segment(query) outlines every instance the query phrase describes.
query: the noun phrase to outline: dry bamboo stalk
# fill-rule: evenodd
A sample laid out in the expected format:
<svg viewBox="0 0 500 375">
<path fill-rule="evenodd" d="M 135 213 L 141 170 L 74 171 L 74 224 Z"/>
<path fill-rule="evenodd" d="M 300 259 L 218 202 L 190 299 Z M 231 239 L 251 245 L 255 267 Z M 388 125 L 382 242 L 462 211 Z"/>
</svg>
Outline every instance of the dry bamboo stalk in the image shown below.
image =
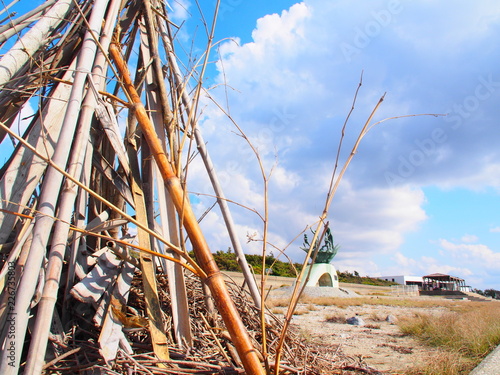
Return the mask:
<svg viewBox="0 0 500 375">
<path fill-rule="evenodd" d="M 3 43 L 11 37 L 19 33 L 34 22 L 40 20 L 40 14 L 50 7 L 55 4 L 57 0 L 51 0 L 47 1 L 31 11 L 22 15 L 14 20 L 11 20 L 0 28 L 0 44 Z"/>
<path fill-rule="evenodd" d="M 60 0 L 54 4 L 44 17 L 34 25 L 32 29 L 21 38 L 0 60 L 0 86 L 5 85 L 33 55 L 38 49 L 46 44 L 52 30 L 56 28 L 59 23 L 64 20 L 67 13 L 71 10 L 74 5 L 74 1 L 70 0 Z"/>
<path fill-rule="evenodd" d="M 47 8 L 53 5 L 57 0 L 49 0 L 39 6 L 31 11 L 28 12 L 13 20 L 9 20 L 6 24 L 0 27 L 0 34 L 1 34 L 10 29 L 24 22 L 34 16 L 37 15 L 42 12 Z M 0 40 L 0 44 L 4 41 Z"/>
<path fill-rule="evenodd" d="M 53 221 L 52 217 L 55 216 L 55 209 L 63 176 L 53 168 L 49 168 L 44 179 L 40 199 L 40 212 L 43 214 L 38 217 L 33 230 L 33 242 L 16 298 L 14 310 L 17 320 L 15 344 L 16 349 L 14 359 L 9 359 L 10 353 L 5 349 L 1 353 L 0 373 L 9 375 L 17 372 L 24 343 L 30 309 L 31 298 L 37 285 L 37 276 L 41 266 Z M 71 147 L 71 143 L 67 139 L 72 139 L 76 129 L 87 75 L 92 67 L 97 49 L 89 31 L 87 31 L 78 59 L 76 72 L 67 109 L 59 139 L 54 153 L 53 160 L 57 165 L 66 165 Z M 94 6 L 90 21 L 91 28 L 98 32 L 101 27 L 105 6 Z M 105 5 L 108 0 L 103 0 Z M 5 336 L 1 337 L 5 340 Z"/>
<path fill-rule="evenodd" d="M 158 257 L 163 258 L 172 262 L 176 262 L 180 264 L 194 275 L 195 275 L 201 278 L 205 277 L 201 269 L 193 268 L 189 264 L 179 261 L 175 258 L 160 253 L 150 249 L 133 244 L 124 240 L 117 239 L 108 235 L 104 235 L 91 231 L 93 229 L 88 230 L 73 226 L 70 225 L 71 231 L 77 232 L 83 235 L 94 237 L 97 237 L 106 241 L 106 247 L 110 248 L 118 257 L 128 261 L 127 254 L 122 250 L 116 249 L 117 244 L 124 248 L 122 249 L 131 248 L 137 251 L 137 253 L 142 252 Z M 33 216 L 21 214 L 15 214 L 31 220 L 36 218 Z M 144 226 L 142 229 L 149 233 Z M 53 220 L 60 220 L 54 217 L 53 216 Z M 131 263 L 135 264 L 135 262 L 131 259 Z"/>
<path fill-rule="evenodd" d="M 192 347 L 193 341 L 190 322 L 188 297 L 185 282 L 183 267 L 180 263 L 170 261 L 166 263 L 166 269 L 170 294 L 172 297 L 172 307 L 174 323 L 174 333 L 178 346 L 183 346 Z M 163 232 L 168 234 L 169 240 L 175 244 L 180 246 L 179 234 L 175 207 L 168 193 L 163 182 L 156 178 L 160 205 L 160 212 L 162 223 Z M 166 254 L 181 261 L 180 255 L 167 249 Z M 159 176 L 159 171 L 155 163 L 155 175 Z"/>
<path fill-rule="evenodd" d="M 20 255 L 15 263 L 14 275 L 14 290 L 18 290 L 19 283 L 21 275 L 27 260 L 33 237 L 31 233 L 30 234 L 22 246 Z M 0 327 L 5 327 L 5 323 L 8 316 L 8 312 L 10 311 L 10 307 L 8 304 L 8 300 L 10 296 L 11 298 L 10 291 L 12 290 L 6 289 L 0 300 Z"/>
<path fill-rule="evenodd" d="M 173 262 L 163 261 L 164 269 L 168 276 L 169 282 L 169 288 L 172 304 L 172 314 L 174 334 L 178 346 L 192 346 L 192 338 L 188 306 L 188 300 L 183 271 L 181 265 Z M 166 191 L 164 183 L 155 177 L 158 194 L 158 201 L 163 235 L 176 245 L 180 245 L 177 222 L 175 215 L 175 209 Z M 165 136 L 165 130 L 161 107 L 158 102 L 158 94 L 153 90 L 147 90 L 146 95 L 148 107 L 152 121 L 155 126 L 156 131 L 162 141 L 162 147 L 166 151 Z M 141 26 L 141 51 L 145 66 L 149 60 L 149 39 L 145 37 L 145 30 Z M 153 75 L 150 68 L 146 73 L 145 82 L 147 87 L 152 87 L 158 77 Z M 153 161 L 153 173 L 158 176 L 158 168 Z M 180 260 L 180 256 L 172 252 L 170 255 Z"/>
<path fill-rule="evenodd" d="M 17 287 L 17 282 L 13 273 L 14 265 L 16 264 L 25 243 L 31 235 L 34 224 L 32 217 L 25 217 L 25 219 L 14 243 L 15 243 L 10 252 L 7 259 L 6 259 L 0 272 L 0 301 L 4 301 L 5 297 L 10 296 L 13 290 L 11 286 L 16 285 Z M 0 327 L 2 327 L 4 322 L 3 318 L 7 304 L 0 302 Z"/>
<path fill-rule="evenodd" d="M 99 200 L 106 205 L 112 210 L 118 213 L 130 222 L 148 233 L 159 241 L 169 247 L 169 249 L 184 257 L 188 264 L 183 264 L 184 267 L 188 269 L 194 274 L 202 278 L 206 278 L 206 274 L 200 266 L 184 252 L 179 248 L 171 243 L 154 231 L 143 225 L 125 212 L 94 192 L 85 185 L 74 178 L 62 169 L 50 159 L 44 157 L 25 141 L 14 133 L 6 126 L 0 122 L 0 127 L 13 137 L 18 140 L 21 144 L 43 160 L 62 175 L 77 185 L 88 194 Z M 176 262 L 176 259 L 159 253 L 152 252 L 151 250 L 144 248 L 138 249 L 159 257 L 163 257 L 171 261 Z M 81 229 L 73 227 L 72 230 L 79 231 L 83 233 Z M 132 246 L 129 244 L 122 241 L 124 246 Z M 110 239 L 108 236 L 103 236 L 100 238 Z M 38 211 L 37 213 L 42 215 L 44 214 Z M 111 238 L 113 240 L 120 242 L 114 238 Z M 90 234 L 90 232 L 85 232 L 85 234 Z M 96 234 L 91 234 L 94 236 L 99 236 Z M 51 218 L 55 220 L 57 218 L 53 217 Z"/>
<path fill-rule="evenodd" d="M 144 107 L 131 80 L 127 65 L 123 61 L 119 47 L 113 42 L 110 47 L 110 53 L 120 74 L 124 89 L 132 99 L 134 113 L 141 127 L 143 134 L 151 149 L 165 183 L 178 213 L 183 219 L 182 223 L 188 235 L 194 250 L 198 262 L 207 275 L 204 281 L 209 287 L 212 292 L 219 311 L 229 332 L 243 364 L 248 374 L 264 374 L 264 371 L 244 325 L 230 296 L 222 276 L 201 231 L 189 201 L 178 178 L 175 174 L 169 162 L 151 123 Z"/>
<path fill-rule="evenodd" d="M 253 300 L 257 307 L 261 308 L 261 296 L 255 279 L 246 260 L 245 255 L 238 237 L 233 219 L 212 161 L 199 128 L 196 123 L 192 125 L 198 150 L 203 161 L 216 195 L 218 204 L 224 219 L 233 248 L 237 256 L 237 260 L 241 269 Z M 194 112 L 191 116 L 192 108 L 192 103 L 184 87 L 180 71 L 173 50 L 173 45 L 167 33 L 165 24 L 160 23 L 163 40 L 170 65 L 173 71 L 176 85 L 181 92 L 180 94 L 184 105 L 190 117 L 194 119 Z"/>
<path fill-rule="evenodd" d="M 169 360 L 168 344 L 164 328 L 162 313 L 159 302 L 156 282 L 155 265 L 154 259 L 151 255 L 140 252 L 140 261 L 147 314 L 149 318 L 149 329 L 153 346 L 153 351 L 160 360 Z M 134 198 L 136 215 L 137 220 L 145 226 L 148 225 L 147 211 L 144 198 L 144 193 L 140 184 L 139 166 L 137 160 L 137 147 L 134 138 L 130 138 L 128 144 L 129 158 L 131 165 L 132 172 L 131 179 L 131 187 Z M 144 248 L 151 249 L 151 239 L 148 233 L 138 228 L 139 245 Z"/>
<path fill-rule="evenodd" d="M 66 181 L 59 204 L 58 220 L 52 238 L 52 246 L 49 254 L 46 279 L 41 300 L 39 304 L 25 369 L 26 373 L 35 374 L 41 373 L 49 334 L 50 326 L 59 288 L 59 283 L 66 251 L 66 243 L 70 228 L 69 223 L 77 194 L 77 186 L 70 181 Z M 90 133 L 90 129 L 96 105 L 96 92 L 88 91 L 82 106 L 80 113 L 79 127 L 72 151 L 70 164 L 68 173 L 79 179 L 82 173 L 82 167 Z M 94 5 L 93 12 L 97 12 L 97 17 L 104 13 L 109 1 L 97 1 Z M 93 68 L 94 74 L 100 73 L 100 68 Z"/>
<path fill-rule="evenodd" d="M 75 235 L 69 249 L 68 264 L 64 294 L 63 295 L 63 312 L 62 319 L 63 323 L 67 323 L 69 319 L 69 314 L 70 310 L 68 304 L 70 300 L 70 291 L 74 284 L 74 280 L 77 264 L 77 258 L 78 252 L 81 242 L 81 236 Z M 84 227 L 86 216 L 85 214 L 86 204 L 88 200 L 88 195 L 86 191 L 80 188 L 76 202 L 74 215 L 75 217 L 75 226 L 79 228 Z M 87 147 L 80 179 L 83 184 L 89 185 L 91 170 L 91 159 L 93 151 L 93 147 Z"/>
<path fill-rule="evenodd" d="M 330 188 L 327 195 L 323 211 L 320 217 L 308 252 L 304 261 L 305 265 L 314 253 L 315 246 L 322 228 L 323 228 L 332 200 L 336 192 L 344 174 L 357 151 L 359 144 L 370 128 L 371 122 L 376 112 L 384 100 L 385 94 L 379 100 L 361 130 L 349 156 L 343 166 L 338 176 L 335 179 L 335 170 L 332 175 Z M 278 342 L 276 349 L 276 354 L 274 372 L 275 375 L 279 375 L 280 364 L 280 360 L 282 353 L 282 349 L 285 338 L 285 333 L 289 325 L 300 296 L 299 289 L 305 274 L 305 268 L 304 266 L 296 281 L 294 289 L 285 317 L 283 330 Z"/>
<path fill-rule="evenodd" d="M 149 52 L 151 56 L 156 85 L 161 106 L 161 112 L 163 119 L 163 124 L 167 131 L 172 149 L 173 152 L 176 148 L 175 143 L 175 138 L 173 135 L 173 115 L 168 102 L 168 97 L 165 82 L 164 83 L 162 64 L 159 56 L 158 47 L 158 34 L 155 19 L 152 8 L 151 0 L 144 0 L 143 3 L 144 7 L 145 23 L 147 30 L 146 34 L 149 41 Z"/>
<path fill-rule="evenodd" d="M 11 250 L 8 257 L 5 262 L 0 272 L 0 283 L 2 291 L 4 291 L 3 286 L 5 281 L 5 277 L 8 271 L 9 264 L 16 261 L 21 251 L 22 247 L 31 233 L 34 225 L 33 219 L 29 218 L 24 223 L 21 230 L 19 232 L 14 246 Z"/>
<path fill-rule="evenodd" d="M 0 181 L 0 208 L 19 213 L 20 206 L 26 205 L 46 168 L 46 164 L 23 147 L 18 146 L 14 156 Z M 51 97 L 43 108 L 41 118 L 37 118 L 26 140 L 39 151 L 51 158 L 55 147 L 52 142 L 46 142 L 45 136 L 56 140 L 59 136 L 63 120 L 71 90 L 71 86 L 63 83 L 58 84 Z M 4 243 L 11 232 L 17 219 L 15 216 L 0 212 L 0 243 Z M 68 80 L 72 75 L 75 64 L 73 63 L 63 77 Z"/>
<path fill-rule="evenodd" d="M 5 31 L 0 34 L 0 43 L 3 43 L 10 38 L 19 33 L 24 29 L 33 23 L 33 21 L 38 20 L 39 16 L 35 15 L 34 14 L 33 19 L 29 19 L 14 26 L 12 28 Z"/>
<path fill-rule="evenodd" d="M 129 205 L 133 208 L 134 204 L 132 194 L 129 186 L 124 176 L 119 173 L 109 163 L 99 152 L 95 152 L 92 156 L 92 160 L 90 162 L 94 168 L 94 172 L 99 172 L 101 178 L 106 180 L 108 184 L 112 185 L 116 190 Z M 123 174 L 128 174 L 125 170 Z M 127 166 L 128 164 L 128 156 L 127 158 Z"/>
<path fill-rule="evenodd" d="M 20 1 L 21 0 L 12 0 L 10 3 L 5 6 L 4 4 L 4 8 L 0 11 L 0 15 L 9 10 L 10 8 L 11 7 L 16 3 Z"/>
</svg>

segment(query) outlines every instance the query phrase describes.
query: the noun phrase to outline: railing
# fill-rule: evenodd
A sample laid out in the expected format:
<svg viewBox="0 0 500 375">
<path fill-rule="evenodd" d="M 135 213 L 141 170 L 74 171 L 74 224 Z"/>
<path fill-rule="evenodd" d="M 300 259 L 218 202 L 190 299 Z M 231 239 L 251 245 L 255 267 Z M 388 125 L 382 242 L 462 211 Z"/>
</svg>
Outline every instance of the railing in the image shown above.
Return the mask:
<svg viewBox="0 0 500 375">
<path fill-rule="evenodd" d="M 418 287 L 417 285 L 392 285 L 391 288 L 391 293 L 392 295 L 403 296 L 419 296 L 419 292 Z"/>
</svg>

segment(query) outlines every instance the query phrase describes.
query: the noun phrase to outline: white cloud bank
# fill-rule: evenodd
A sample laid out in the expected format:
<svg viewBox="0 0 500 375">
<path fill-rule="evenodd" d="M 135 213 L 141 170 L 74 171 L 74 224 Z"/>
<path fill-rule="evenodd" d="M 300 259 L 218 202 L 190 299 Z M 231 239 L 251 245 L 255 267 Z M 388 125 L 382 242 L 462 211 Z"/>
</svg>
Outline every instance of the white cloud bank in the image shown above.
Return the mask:
<svg viewBox="0 0 500 375">
<path fill-rule="evenodd" d="M 382 94 L 389 93 L 375 120 L 393 116 L 421 113 L 449 113 L 448 118 L 416 117 L 386 122 L 373 129 L 363 141 L 332 205 L 330 215 L 335 239 L 342 247 L 335 261 L 340 269 L 347 268 L 372 275 L 388 272 L 391 266 L 379 267 L 377 259 L 395 254 L 394 263 L 412 274 L 455 271 L 464 276 L 471 274 L 467 267 L 459 267 L 440 262 L 430 253 L 417 260 L 414 255 L 399 252 L 407 234 L 419 230 L 419 225 L 426 220 L 424 187 L 429 186 L 480 188 L 485 185 L 500 188 L 499 172 L 500 164 L 497 124 L 500 95 L 500 52 L 496 46 L 500 30 L 500 9 L 494 0 L 478 3 L 455 1 L 451 13 L 448 4 L 432 2 L 372 1 L 354 4 L 348 1 L 329 2 L 309 0 L 294 5 L 288 10 L 259 19 L 252 34 L 253 42 L 240 45 L 232 41 L 223 43 L 220 48 L 219 76 L 215 79 L 221 85 L 209 93 L 220 103 L 228 103 L 230 113 L 258 150 L 267 174 L 275 166 L 269 185 L 271 238 L 283 247 L 321 214 L 344 119 L 348 112 L 362 69 L 364 73 L 363 85 L 345 137 L 342 161 L 346 158 L 361 126 Z M 255 157 L 229 120 L 208 104 L 201 125 L 228 198 L 263 213 L 263 182 Z M 469 260 L 488 259 L 498 266 L 498 257 L 493 250 L 472 244 L 455 245 L 441 241 L 442 250 L 454 254 L 467 249 Z M 235 205 L 234 214 L 243 243 L 248 233 L 261 232 L 262 222 L 256 214 Z M 231 244 L 221 232 L 219 213 L 214 211 L 205 225 L 214 249 L 225 249 Z M 191 189 L 210 191 L 207 180 L 198 173 L 192 173 Z M 302 236 L 286 250 L 293 259 L 300 262 Z M 253 243 L 245 246 L 253 253 L 259 250 Z"/>
</svg>

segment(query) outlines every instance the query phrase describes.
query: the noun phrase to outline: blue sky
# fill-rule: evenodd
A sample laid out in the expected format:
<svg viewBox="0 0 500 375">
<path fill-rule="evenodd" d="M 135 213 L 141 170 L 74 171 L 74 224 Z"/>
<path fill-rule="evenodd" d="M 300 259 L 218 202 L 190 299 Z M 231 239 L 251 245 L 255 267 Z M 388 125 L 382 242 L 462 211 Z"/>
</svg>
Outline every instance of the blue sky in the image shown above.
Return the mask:
<svg viewBox="0 0 500 375">
<path fill-rule="evenodd" d="M 223 0 L 215 36 L 219 47 L 212 55 L 205 82 L 210 96 L 228 110 L 258 149 L 270 178 L 270 242 L 283 249 L 308 225 L 314 223 L 321 214 L 343 122 L 350 109 L 354 93 L 363 71 L 363 84 L 347 130 L 341 162 L 346 158 L 359 130 L 380 97 L 388 93 L 374 120 L 413 114 L 448 114 L 440 117 L 424 116 L 387 121 L 372 129 L 364 139 L 342 182 L 331 207 L 329 217 L 335 240 L 342 247 L 332 263 L 340 270 L 358 271 L 362 275 L 423 275 L 439 272 L 461 277 L 474 288 L 500 288 L 500 128 L 500 8 L 495 0 L 469 1 L 350 1 L 344 0 L 264 1 Z M 263 213 L 263 184 L 256 160 L 229 120 L 205 94 L 201 107 L 200 126 L 228 198 Z M 199 58 L 206 43 L 195 1 L 178 0 L 170 3 L 177 25 L 187 20 L 178 36 L 188 51 L 194 34 L 194 54 Z M 256 214 L 232 205 L 234 218 L 246 253 L 260 253 L 261 245 L 247 238 L 261 238 L 262 223 Z M 219 212 L 213 209 L 201 223 L 213 251 L 231 246 Z M 189 190 L 212 194 L 202 163 L 197 160 L 190 167 Z M 303 258 L 302 236 L 286 248 L 287 255 L 299 263 Z M 212 205 L 212 199 L 200 196 L 194 208 L 200 214 Z M 214 1 L 200 0 L 207 21 L 211 23 Z"/>
<path fill-rule="evenodd" d="M 229 109 L 231 114 L 258 148 L 268 170 L 277 162 L 270 180 L 270 239 L 276 246 L 284 246 L 320 215 L 343 121 L 348 112 L 361 72 L 364 76 L 356 108 L 349 124 L 342 156 L 346 158 L 358 131 L 381 95 L 388 94 L 374 121 L 396 116 L 427 113 L 448 115 L 444 117 L 417 117 L 388 121 L 373 128 L 363 141 L 333 202 L 329 217 L 335 238 L 341 248 L 333 263 L 340 270 L 356 270 L 364 275 L 424 275 L 440 271 L 464 278 L 471 287 L 500 289 L 500 218 L 499 175 L 500 55 L 497 41 L 500 34 L 500 9 L 494 1 L 471 2 L 466 1 L 440 2 L 366 1 L 362 2 L 309 0 L 304 2 L 282 1 L 271 2 L 222 1 L 223 16 L 218 21 L 217 39 L 233 38 L 221 43 L 219 61 L 209 70 L 207 82 L 216 86 L 209 94 Z M 262 211 L 262 181 L 256 163 L 228 120 L 206 101 L 201 126 L 229 198 Z M 233 212 L 247 252 L 258 253 L 261 245 L 254 242 L 246 243 L 246 237 L 262 234 L 262 224 L 254 214 L 236 207 Z M 206 217 L 204 225 L 214 247 L 225 249 L 230 246 L 224 235 L 219 214 L 215 211 Z M 287 248 L 287 254 L 299 262 L 302 256 L 301 238 Z M 192 186 L 204 186 L 201 168 L 191 170 Z M 209 203 L 201 201 L 199 211 Z"/>
</svg>

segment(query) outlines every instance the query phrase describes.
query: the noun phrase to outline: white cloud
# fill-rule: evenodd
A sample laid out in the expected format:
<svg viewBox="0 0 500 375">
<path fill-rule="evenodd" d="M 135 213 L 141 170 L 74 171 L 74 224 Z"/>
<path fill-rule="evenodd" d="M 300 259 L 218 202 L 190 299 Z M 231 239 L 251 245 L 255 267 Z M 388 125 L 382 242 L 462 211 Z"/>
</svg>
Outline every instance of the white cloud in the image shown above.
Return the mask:
<svg viewBox="0 0 500 375">
<path fill-rule="evenodd" d="M 486 161 L 483 163 L 478 163 L 477 168 L 473 169 L 470 173 L 464 174 L 458 174 L 449 177 L 438 183 L 439 186 L 445 189 L 452 188 L 458 186 L 463 187 L 475 191 L 479 191 L 483 190 L 487 186 L 495 187 L 498 191 L 500 188 L 500 162 L 490 162 Z"/>
<path fill-rule="evenodd" d="M 295 188 L 300 182 L 300 178 L 297 174 L 278 165 L 274 169 L 271 176 L 271 184 L 277 187 L 280 191 L 284 192 L 288 192 Z"/>
<path fill-rule="evenodd" d="M 466 234 L 461 238 L 461 242 L 462 241 L 466 243 L 471 243 L 476 242 L 480 239 L 477 236 L 473 235 Z"/>
<path fill-rule="evenodd" d="M 222 59 L 218 64 L 220 74 L 214 83 L 228 83 L 211 90 L 210 94 L 221 103 L 228 103 L 231 115 L 258 149 L 267 172 L 278 162 L 269 184 L 270 239 L 283 246 L 307 226 L 315 222 L 321 214 L 344 119 L 349 110 L 361 71 L 365 70 L 362 86 L 344 140 L 340 163 L 347 157 L 359 130 L 380 96 L 387 90 L 388 94 L 374 120 L 415 113 L 451 113 L 447 118 L 417 117 L 387 122 L 373 129 L 363 140 L 333 202 L 329 217 L 335 238 L 341 249 L 334 263 L 360 271 L 382 271 L 374 260 L 394 255 L 394 270 L 403 269 L 412 274 L 439 272 L 464 276 L 478 273 L 483 260 L 497 258 L 478 244 L 480 239 L 471 235 L 462 238 L 461 251 L 473 252 L 478 256 L 465 266 L 458 257 L 449 257 L 452 246 L 432 245 L 402 252 L 409 233 L 417 231 L 427 220 L 424 191 L 425 186 L 458 187 L 480 190 L 487 186 L 500 187 L 500 156 L 497 133 L 500 70 L 495 62 L 500 56 L 491 46 L 495 45 L 500 24 L 499 10 L 491 0 L 478 5 L 459 0 L 451 13 L 448 5 L 429 1 L 416 2 L 370 1 L 359 7 L 348 1 L 327 2 L 316 0 L 306 0 L 284 12 L 264 17 L 257 21 L 252 43 L 238 44 L 233 41 L 221 44 Z M 263 213 L 262 178 L 254 156 L 245 141 L 235 134 L 235 127 L 208 103 L 200 124 L 228 197 Z M 256 214 L 234 207 L 234 216 L 244 240 L 247 230 L 261 233 L 262 223 Z M 287 250 L 296 261 L 302 259 L 302 235 Z M 349 62 L 340 47 L 344 43 L 352 44 L 358 49 Z M 195 190 L 208 189 L 208 181 L 193 173 Z M 364 46 L 355 44 L 359 33 L 372 30 Z M 385 177 L 388 171 L 400 179 L 391 187 Z M 482 90 L 481 100 L 477 100 L 477 87 L 488 87 L 488 95 Z M 491 84 L 484 86 L 484 79 L 491 76 Z M 411 252 L 422 252 L 416 258 Z M 380 26 L 375 33 L 375 21 Z"/>
<path fill-rule="evenodd" d="M 442 249 L 446 251 L 454 257 L 458 258 L 459 260 L 468 264 L 474 263 L 478 267 L 482 267 L 486 269 L 496 270 L 500 269 L 500 253 L 494 251 L 487 246 L 482 244 L 456 244 L 444 239 L 440 239 L 439 243 Z"/>
<path fill-rule="evenodd" d="M 408 42 L 423 53 L 430 52 L 435 53 L 446 58 L 464 53 L 463 44 L 472 43 L 479 39 L 489 35 L 492 31 L 492 27 L 498 24 L 500 13 L 494 1 L 486 1 L 476 4 L 465 1 L 455 1 L 453 10 L 445 9 L 443 4 L 439 5 L 434 2 L 429 1 L 416 4 L 405 4 L 401 17 L 405 19 L 395 30 L 400 38 Z M 434 26 L 432 30 L 433 38 L 427 37 L 429 32 L 412 21 L 425 17 L 426 21 Z M 442 16 L 444 11 L 447 16 Z"/>
<path fill-rule="evenodd" d="M 407 257 L 400 252 L 398 252 L 394 255 L 394 259 L 398 266 L 400 266 L 406 269 L 415 267 L 418 263 L 417 261 L 408 257 Z M 408 272 L 402 272 L 404 274 Z"/>
<path fill-rule="evenodd" d="M 339 237 L 346 243 L 349 249 L 364 249 L 365 251 L 376 252 L 383 254 L 396 249 L 400 246 L 406 233 L 416 230 L 419 224 L 427 219 L 425 212 L 421 207 L 425 200 L 423 192 L 405 187 L 394 189 L 370 188 L 356 189 L 346 180 L 342 182 L 343 186 L 340 197 L 335 199 L 331 210 L 334 223 L 334 231 L 339 233 Z"/>
<path fill-rule="evenodd" d="M 418 258 L 414 258 L 408 257 L 403 254 L 398 252 L 393 257 L 396 264 L 393 268 L 391 268 L 392 274 L 403 275 L 410 275 L 423 276 L 434 273 L 440 273 L 463 277 L 473 275 L 473 272 L 468 268 L 461 266 L 456 266 L 451 264 L 447 264 L 436 258 L 427 256 L 422 256 Z"/>
<path fill-rule="evenodd" d="M 170 18 L 175 22 L 182 21 L 186 20 L 189 16 L 189 9 L 192 5 L 190 1 L 184 0 L 176 0 L 172 2 L 170 1 L 166 3 Z"/>
</svg>

